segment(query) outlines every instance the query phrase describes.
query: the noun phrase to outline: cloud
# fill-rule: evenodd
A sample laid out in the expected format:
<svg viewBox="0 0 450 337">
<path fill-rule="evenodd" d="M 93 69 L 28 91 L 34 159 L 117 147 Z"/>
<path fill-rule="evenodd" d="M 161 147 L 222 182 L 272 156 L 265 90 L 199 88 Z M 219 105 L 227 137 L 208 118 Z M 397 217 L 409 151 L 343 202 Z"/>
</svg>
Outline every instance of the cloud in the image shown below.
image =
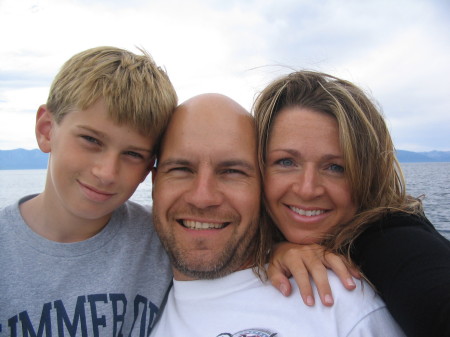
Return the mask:
<svg viewBox="0 0 450 337">
<path fill-rule="evenodd" d="M 449 2 L 442 1 L 401 0 L 397 1 L 379 0 L 358 1 L 254 0 L 194 0 L 187 2 L 172 0 L 91 1 L 85 0 L 1 0 L 0 5 L 0 29 L 4 32 L 0 54 L 0 125 L 6 125 L 5 129 L 21 129 L 26 115 L 32 122 L 38 105 L 45 101 L 51 81 L 63 63 L 76 52 L 99 45 L 113 45 L 137 52 L 136 46 L 143 47 L 151 53 L 157 63 L 165 67 L 182 101 L 194 95 L 205 92 L 218 92 L 231 96 L 249 110 L 255 94 L 274 78 L 291 70 L 305 68 L 325 71 L 350 80 L 370 91 L 382 107 L 398 146 L 407 145 L 406 150 L 425 149 L 450 150 L 450 138 L 441 126 L 448 122 L 450 65 L 447 60 L 450 51 Z M 27 133 L 9 134 L 0 129 L 0 148 L 7 146 L 36 147 Z M 20 119 L 13 119 L 14 114 L 21 115 Z"/>
</svg>

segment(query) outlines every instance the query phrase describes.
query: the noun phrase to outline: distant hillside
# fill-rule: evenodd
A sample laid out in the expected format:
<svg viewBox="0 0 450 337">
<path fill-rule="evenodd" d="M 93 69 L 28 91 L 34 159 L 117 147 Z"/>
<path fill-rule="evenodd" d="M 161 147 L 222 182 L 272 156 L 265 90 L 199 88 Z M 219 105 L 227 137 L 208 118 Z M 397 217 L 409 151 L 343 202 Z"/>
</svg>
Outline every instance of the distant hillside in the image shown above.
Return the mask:
<svg viewBox="0 0 450 337">
<path fill-rule="evenodd" d="M 25 169 L 47 169 L 48 155 L 37 149 L 32 150 L 18 149 L 13 150 L 0 150 L 0 170 Z M 397 156 L 400 162 L 450 162 L 450 151 L 413 152 L 401 150 L 397 150 Z"/>
<path fill-rule="evenodd" d="M 414 152 L 402 150 L 397 150 L 397 157 L 399 161 L 404 163 L 411 162 L 450 162 L 450 151 L 441 151 L 419 152 Z"/>
<path fill-rule="evenodd" d="M 0 170 L 26 169 L 46 169 L 48 160 L 48 154 L 44 153 L 37 149 L 30 150 L 20 149 L 13 150 L 0 150 Z"/>
</svg>

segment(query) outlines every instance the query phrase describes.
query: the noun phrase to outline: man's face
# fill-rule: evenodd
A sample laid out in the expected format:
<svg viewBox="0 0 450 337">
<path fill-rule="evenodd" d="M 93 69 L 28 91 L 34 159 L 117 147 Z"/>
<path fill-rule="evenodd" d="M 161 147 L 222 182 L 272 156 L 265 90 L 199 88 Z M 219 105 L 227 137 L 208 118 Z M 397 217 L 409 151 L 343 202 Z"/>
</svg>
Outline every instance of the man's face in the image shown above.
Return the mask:
<svg viewBox="0 0 450 337">
<path fill-rule="evenodd" d="M 153 210 L 156 229 L 172 260 L 175 279 L 180 280 L 215 278 L 226 275 L 244 266 L 252 250 L 250 246 L 257 230 L 260 200 L 260 179 L 257 165 L 255 137 L 252 121 L 249 116 L 235 111 L 235 107 L 228 101 L 211 102 L 204 98 L 185 105 L 177 110 L 166 133 L 153 186 Z"/>
</svg>

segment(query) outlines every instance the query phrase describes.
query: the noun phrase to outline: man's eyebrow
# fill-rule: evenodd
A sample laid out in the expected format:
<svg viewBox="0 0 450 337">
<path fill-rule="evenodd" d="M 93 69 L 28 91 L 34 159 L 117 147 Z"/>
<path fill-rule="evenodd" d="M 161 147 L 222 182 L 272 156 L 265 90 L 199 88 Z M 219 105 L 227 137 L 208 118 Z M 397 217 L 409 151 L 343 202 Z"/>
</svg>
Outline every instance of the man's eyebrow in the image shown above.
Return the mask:
<svg viewBox="0 0 450 337">
<path fill-rule="evenodd" d="M 162 161 L 158 161 L 158 167 L 171 166 L 176 165 L 187 166 L 191 164 L 191 162 L 190 161 L 186 159 L 176 158 L 169 158 Z"/>
<path fill-rule="evenodd" d="M 242 167 L 247 169 L 248 170 L 252 171 L 256 170 L 256 169 L 255 165 L 254 165 L 248 161 L 239 159 L 232 159 L 230 160 L 226 160 L 219 163 L 219 166 L 222 167 Z"/>
</svg>

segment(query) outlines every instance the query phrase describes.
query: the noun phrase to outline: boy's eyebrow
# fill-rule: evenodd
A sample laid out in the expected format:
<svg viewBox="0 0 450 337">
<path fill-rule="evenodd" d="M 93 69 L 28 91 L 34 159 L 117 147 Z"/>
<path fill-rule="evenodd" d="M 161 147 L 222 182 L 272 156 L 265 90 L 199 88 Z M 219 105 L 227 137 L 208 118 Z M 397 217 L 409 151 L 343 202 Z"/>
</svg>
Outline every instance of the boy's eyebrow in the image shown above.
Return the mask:
<svg viewBox="0 0 450 337">
<path fill-rule="evenodd" d="M 93 133 L 101 137 L 105 137 L 105 134 L 102 132 L 92 128 L 88 126 L 82 125 L 77 125 L 76 127 L 80 129 L 84 129 L 85 130 Z"/>
<path fill-rule="evenodd" d="M 78 125 L 77 128 L 85 130 L 90 132 L 100 138 L 107 139 L 109 136 L 102 132 L 92 128 L 88 126 L 82 125 Z M 153 149 L 144 148 L 132 145 L 128 146 L 128 149 L 146 152 L 153 154 Z"/>
</svg>

